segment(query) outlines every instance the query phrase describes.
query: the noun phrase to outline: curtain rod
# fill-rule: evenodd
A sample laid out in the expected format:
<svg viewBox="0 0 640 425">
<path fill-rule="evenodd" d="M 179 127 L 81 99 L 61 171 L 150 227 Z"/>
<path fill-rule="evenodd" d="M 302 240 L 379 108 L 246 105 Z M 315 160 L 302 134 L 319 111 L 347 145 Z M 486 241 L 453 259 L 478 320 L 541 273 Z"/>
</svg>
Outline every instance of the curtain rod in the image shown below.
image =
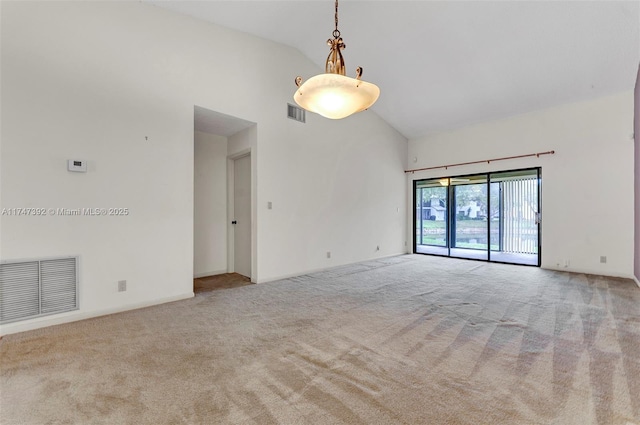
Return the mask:
<svg viewBox="0 0 640 425">
<path fill-rule="evenodd" d="M 539 157 L 542 155 L 548 155 L 555 154 L 555 150 L 550 150 L 552 151 L 541 152 L 515 156 L 496 158 L 487 160 L 483 160 L 452 164 L 448 165 L 430 167 L 415 169 L 405 170 L 405 173 L 413 173 L 419 171 L 438 169 L 442 168 L 447 169 L 451 167 L 475 164 L 486 163 L 488 164 L 492 162 L 506 160 L 522 158 L 531 157 Z"/>
</svg>

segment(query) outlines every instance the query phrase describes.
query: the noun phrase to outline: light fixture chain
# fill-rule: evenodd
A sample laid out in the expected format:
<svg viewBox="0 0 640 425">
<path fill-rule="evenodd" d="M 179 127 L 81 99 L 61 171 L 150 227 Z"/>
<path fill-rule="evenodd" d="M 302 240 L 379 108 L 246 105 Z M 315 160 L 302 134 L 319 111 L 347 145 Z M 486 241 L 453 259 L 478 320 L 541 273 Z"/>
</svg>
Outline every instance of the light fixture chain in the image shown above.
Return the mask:
<svg viewBox="0 0 640 425">
<path fill-rule="evenodd" d="M 340 36 L 340 32 L 338 29 L 338 0 L 335 0 L 335 29 L 333 33 L 334 38 L 338 39 Z"/>
</svg>

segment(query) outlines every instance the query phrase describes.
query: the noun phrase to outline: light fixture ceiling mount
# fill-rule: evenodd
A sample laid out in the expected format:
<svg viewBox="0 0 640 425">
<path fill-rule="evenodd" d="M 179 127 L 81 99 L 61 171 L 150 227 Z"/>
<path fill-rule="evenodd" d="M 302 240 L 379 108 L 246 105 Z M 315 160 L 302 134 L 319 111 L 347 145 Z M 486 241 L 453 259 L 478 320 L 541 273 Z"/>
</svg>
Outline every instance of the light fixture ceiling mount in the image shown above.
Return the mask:
<svg viewBox="0 0 640 425">
<path fill-rule="evenodd" d="M 335 28 L 332 34 L 334 39 L 326 40 L 331 49 L 325 64 L 325 73 L 314 76 L 302 83 L 302 77 L 296 77 L 295 82 L 298 87 L 294 95 L 294 99 L 297 104 L 306 110 L 317 113 L 327 118 L 334 119 L 340 119 L 367 109 L 375 103 L 380 93 L 379 88 L 374 84 L 362 81 L 362 67 L 357 67 L 356 72 L 356 79 L 346 76 L 344 59 L 341 51 L 346 47 L 338 29 L 338 0 L 335 0 Z"/>
</svg>

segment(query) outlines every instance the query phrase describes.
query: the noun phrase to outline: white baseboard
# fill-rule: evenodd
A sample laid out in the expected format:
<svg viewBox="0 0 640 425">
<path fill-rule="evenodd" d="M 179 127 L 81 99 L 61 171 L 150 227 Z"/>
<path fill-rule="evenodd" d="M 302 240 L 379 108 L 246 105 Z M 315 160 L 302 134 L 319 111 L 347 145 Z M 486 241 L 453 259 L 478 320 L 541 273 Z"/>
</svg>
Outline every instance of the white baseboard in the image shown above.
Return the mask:
<svg viewBox="0 0 640 425">
<path fill-rule="evenodd" d="M 563 267 L 557 267 L 549 265 L 542 264 L 540 268 L 545 270 L 549 270 L 563 272 L 585 274 L 612 277 L 630 279 L 634 279 L 633 275 L 623 273 L 611 272 L 606 272 L 601 270 L 583 269 L 579 268 Z"/>
<path fill-rule="evenodd" d="M 225 274 L 229 272 L 225 269 L 223 270 L 222 270 L 207 272 L 196 273 L 194 274 L 194 278 L 198 278 Z"/>
<path fill-rule="evenodd" d="M 87 312 L 75 311 L 52 316 L 41 317 L 22 322 L 18 322 L 10 323 L 0 326 L 0 337 L 6 335 L 33 330 L 61 324 L 73 322 L 126 311 L 138 309 L 180 300 L 188 299 L 194 297 L 194 293 L 190 292 L 185 294 L 148 301 L 130 304 L 107 309 Z"/>
<path fill-rule="evenodd" d="M 335 264 L 329 265 L 326 267 L 319 268 L 302 271 L 295 273 L 260 279 L 256 280 L 257 284 L 270 282 L 296 277 L 303 275 L 320 272 L 323 271 L 338 267 L 346 266 L 363 262 L 377 260 L 404 255 L 408 254 L 404 252 L 400 252 L 398 253 L 370 258 L 347 263 Z"/>
<path fill-rule="evenodd" d="M 567 268 L 546 267 L 546 266 L 542 264 L 541 269 L 563 272 L 572 273 L 588 274 L 593 275 L 611 277 L 627 279 L 633 280 L 638 286 L 640 289 L 640 281 L 634 275 L 630 275 L 615 273 L 611 273 L 605 274 L 601 272 L 595 271 L 583 270 L 579 270 Z"/>
</svg>

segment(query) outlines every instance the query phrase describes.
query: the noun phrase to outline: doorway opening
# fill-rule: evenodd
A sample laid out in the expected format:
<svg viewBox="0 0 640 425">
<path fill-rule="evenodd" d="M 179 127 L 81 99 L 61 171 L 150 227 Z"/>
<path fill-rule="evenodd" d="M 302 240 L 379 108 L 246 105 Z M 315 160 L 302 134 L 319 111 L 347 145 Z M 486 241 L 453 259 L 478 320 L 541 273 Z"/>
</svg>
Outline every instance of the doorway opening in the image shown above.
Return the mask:
<svg viewBox="0 0 640 425">
<path fill-rule="evenodd" d="M 195 106 L 194 111 L 194 190 L 193 265 L 194 291 L 202 291 L 227 288 L 235 282 L 242 284 L 256 279 L 255 200 L 255 160 L 254 156 L 257 137 L 256 123 Z M 242 230 L 238 230 L 233 221 L 240 222 Z M 240 197 L 241 206 L 236 206 L 236 197 Z M 238 236 L 242 236 L 241 242 L 237 242 Z"/>
<path fill-rule="evenodd" d="M 416 213 L 414 217 L 414 252 L 418 253 L 506 263 L 539 266 L 541 261 L 540 236 L 541 217 L 540 200 L 541 168 L 528 169 L 431 179 L 414 181 L 414 205 Z"/>
</svg>

